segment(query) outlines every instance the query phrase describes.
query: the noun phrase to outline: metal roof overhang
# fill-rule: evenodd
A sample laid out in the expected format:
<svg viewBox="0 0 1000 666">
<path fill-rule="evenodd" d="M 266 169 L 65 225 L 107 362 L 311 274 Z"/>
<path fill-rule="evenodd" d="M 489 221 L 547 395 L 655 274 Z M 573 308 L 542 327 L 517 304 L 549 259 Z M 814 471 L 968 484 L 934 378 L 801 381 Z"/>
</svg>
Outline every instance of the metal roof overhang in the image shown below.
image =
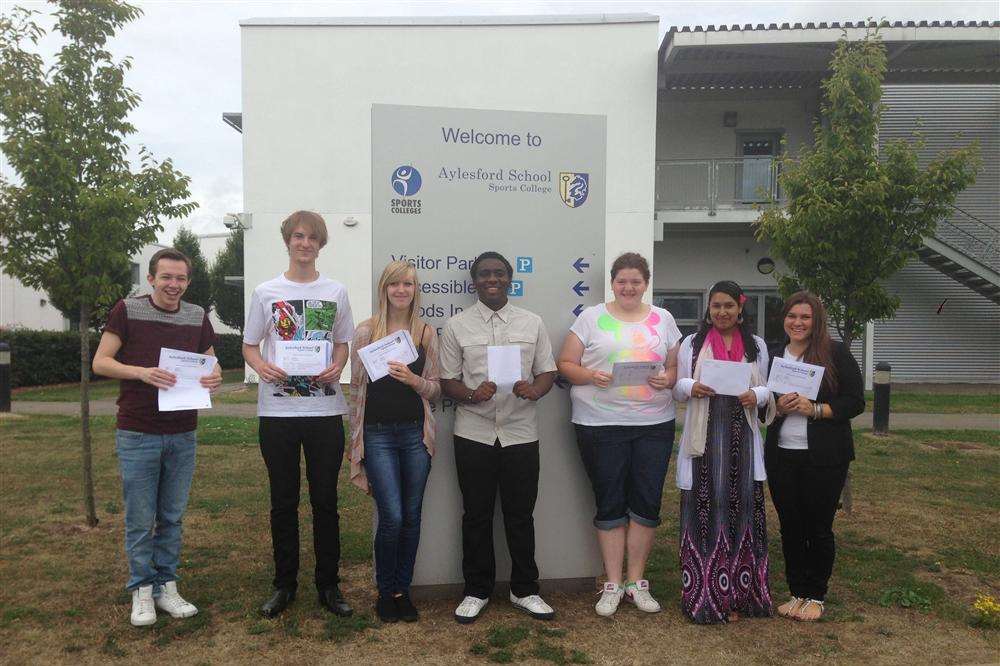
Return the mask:
<svg viewBox="0 0 1000 666">
<path fill-rule="evenodd" d="M 659 88 L 666 90 L 745 89 L 766 88 L 816 88 L 828 72 L 828 64 L 838 41 L 843 35 L 852 40 L 861 39 L 868 29 L 862 24 L 776 26 L 762 26 L 691 28 L 669 31 L 660 47 Z M 879 31 L 888 53 L 887 82 L 1000 82 L 1000 21 L 988 24 L 931 26 L 894 24 Z"/>
</svg>

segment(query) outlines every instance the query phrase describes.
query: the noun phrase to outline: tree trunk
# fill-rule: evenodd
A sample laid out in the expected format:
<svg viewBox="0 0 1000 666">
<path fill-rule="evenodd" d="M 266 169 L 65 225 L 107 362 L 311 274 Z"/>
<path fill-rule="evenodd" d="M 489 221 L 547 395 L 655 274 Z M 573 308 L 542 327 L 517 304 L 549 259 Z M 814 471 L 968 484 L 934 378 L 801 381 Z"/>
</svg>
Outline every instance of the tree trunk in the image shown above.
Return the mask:
<svg viewBox="0 0 1000 666">
<path fill-rule="evenodd" d="M 79 325 L 81 358 L 80 379 L 81 401 L 80 405 L 84 503 L 86 524 L 90 527 L 94 527 L 99 523 L 96 513 L 93 477 L 90 423 L 89 395 L 90 371 L 90 353 L 89 326 L 92 309 L 91 305 L 85 302 L 81 304 Z"/>
</svg>

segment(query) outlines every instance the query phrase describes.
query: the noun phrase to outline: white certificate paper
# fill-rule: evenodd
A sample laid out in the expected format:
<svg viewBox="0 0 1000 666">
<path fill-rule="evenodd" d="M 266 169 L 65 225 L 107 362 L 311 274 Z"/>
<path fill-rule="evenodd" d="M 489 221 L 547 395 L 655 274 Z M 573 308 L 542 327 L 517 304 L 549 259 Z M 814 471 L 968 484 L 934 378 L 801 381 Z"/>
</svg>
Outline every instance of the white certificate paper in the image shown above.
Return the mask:
<svg viewBox="0 0 1000 666">
<path fill-rule="evenodd" d="M 199 379 L 212 373 L 217 359 L 213 356 L 161 347 L 158 367 L 176 375 L 176 383 L 170 389 L 158 389 L 158 408 L 160 412 L 212 408 L 209 390 L 201 385 Z"/>
<path fill-rule="evenodd" d="M 418 359 L 418 354 L 408 330 L 402 330 L 382 338 L 358 350 L 358 354 L 367 372 L 371 383 L 389 374 L 388 363 L 393 360 L 407 365 Z"/>
<path fill-rule="evenodd" d="M 281 368 L 287 375 L 299 377 L 312 377 L 320 374 L 329 366 L 331 357 L 330 344 L 327 340 L 282 340 L 275 342 L 274 364 Z"/>
<path fill-rule="evenodd" d="M 498 393 L 511 393 L 514 383 L 522 380 L 521 371 L 521 351 L 519 345 L 505 345 L 501 346 L 487 346 L 488 380 L 496 384 Z"/>
<path fill-rule="evenodd" d="M 663 363 L 642 361 L 644 362 L 614 362 L 612 370 L 612 378 L 610 386 L 614 387 L 646 385 L 649 378 L 658 374 L 663 368 Z"/>
<path fill-rule="evenodd" d="M 711 388 L 719 395 L 739 396 L 747 391 L 750 387 L 750 381 L 752 370 L 750 363 L 714 360 L 705 360 L 702 367 L 700 382 Z"/>
<path fill-rule="evenodd" d="M 811 400 L 816 400 L 825 370 L 824 366 L 786 360 L 777 356 L 773 361 L 770 372 L 767 387 L 776 394 L 797 393 Z"/>
</svg>

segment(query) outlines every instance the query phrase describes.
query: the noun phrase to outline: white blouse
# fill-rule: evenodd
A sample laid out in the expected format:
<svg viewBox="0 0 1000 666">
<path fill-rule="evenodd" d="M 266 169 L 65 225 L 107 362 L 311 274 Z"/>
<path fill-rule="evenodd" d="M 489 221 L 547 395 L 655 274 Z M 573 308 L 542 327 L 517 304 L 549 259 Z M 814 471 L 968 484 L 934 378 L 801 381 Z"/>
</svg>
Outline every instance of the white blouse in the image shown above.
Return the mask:
<svg viewBox="0 0 1000 666">
<path fill-rule="evenodd" d="M 694 385 L 692 362 L 692 345 L 693 335 L 689 335 L 681 342 L 678 354 L 678 378 L 673 390 L 674 399 L 679 402 L 686 402 L 691 399 L 691 392 Z M 753 468 L 755 481 L 762 481 L 766 480 L 763 452 L 763 441 L 758 421 L 755 417 L 750 425 L 753 439 Z M 692 490 L 692 459 L 680 452 L 677 458 L 676 483 L 678 488 L 685 490 Z M 769 363 L 769 357 L 764 341 L 757 336 L 753 336 L 758 352 L 756 363 L 761 377 L 766 381 Z M 757 397 L 757 407 L 762 408 L 768 404 L 770 392 L 766 385 L 751 387 Z M 692 427 L 688 422 L 692 412 L 688 409 L 685 414 L 685 429 Z"/>
</svg>

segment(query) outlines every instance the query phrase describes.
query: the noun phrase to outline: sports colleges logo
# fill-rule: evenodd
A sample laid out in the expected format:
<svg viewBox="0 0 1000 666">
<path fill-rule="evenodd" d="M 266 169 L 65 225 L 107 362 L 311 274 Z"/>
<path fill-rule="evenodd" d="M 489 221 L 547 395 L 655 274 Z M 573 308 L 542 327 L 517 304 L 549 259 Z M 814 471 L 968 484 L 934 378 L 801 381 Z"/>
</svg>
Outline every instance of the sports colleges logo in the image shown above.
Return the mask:
<svg viewBox="0 0 1000 666">
<path fill-rule="evenodd" d="M 411 165 L 400 165 L 392 173 L 390 183 L 394 191 L 399 197 L 391 199 L 389 203 L 390 213 L 411 215 L 422 214 L 422 204 L 421 199 L 415 197 L 422 185 L 422 178 L 420 172 Z"/>
<path fill-rule="evenodd" d="M 422 179 L 418 170 L 412 166 L 408 165 L 403 165 L 396 168 L 393 173 L 391 179 L 391 184 L 395 192 L 402 197 L 408 197 L 416 195 L 420 189 L 422 184 Z"/>
<path fill-rule="evenodd" d="M 571 208 L 576 208 L 581 206 L 586 202 L 589 191 L 589 173 L 567 172 L 560 172 L 559 179 L 559 191 L 560 197 L 564 204 Z"/>
</svg>

